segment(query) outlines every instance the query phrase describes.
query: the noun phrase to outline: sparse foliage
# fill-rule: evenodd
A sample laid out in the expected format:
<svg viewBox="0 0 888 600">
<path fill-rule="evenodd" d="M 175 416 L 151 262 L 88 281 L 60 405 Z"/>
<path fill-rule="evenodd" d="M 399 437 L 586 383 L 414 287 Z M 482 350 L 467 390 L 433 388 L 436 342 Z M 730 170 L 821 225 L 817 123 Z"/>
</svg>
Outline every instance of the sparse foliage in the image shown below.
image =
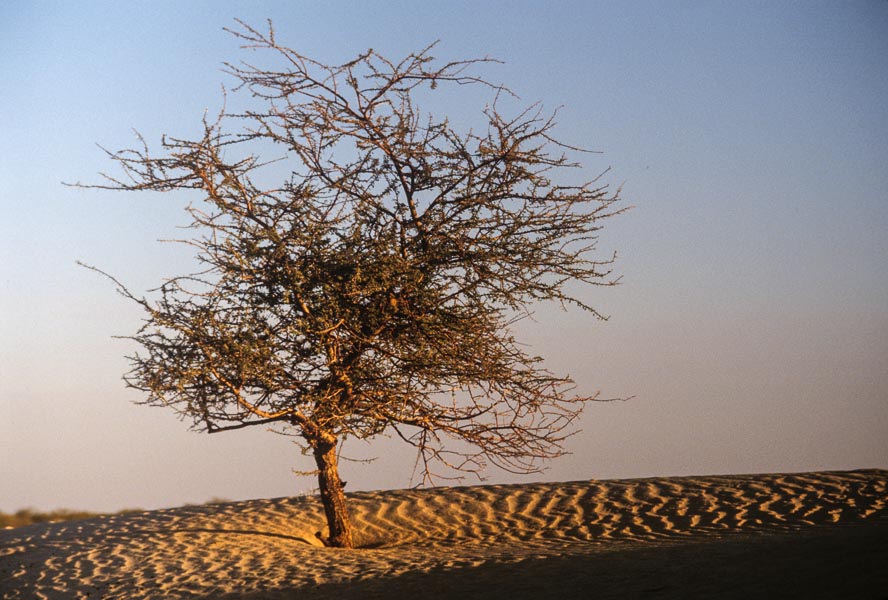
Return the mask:
<svg viewBox="0 0 888 600">
<path fill-rule="evenodd" d="M 371 50 L 340 66 L 327 66 L 278 44 L 271 26 L 264 32 L 241 23 L 233 33 L 249 48 L 272 52 L 285 66 L 270 70 L 245 64 L 226 66 L 259 108 L 206 120 L 200 139 L 164 138 L 162 156 L 150 155 L 147 146 L 109 153 L 126 173 L 101 186 L 121 190 L 200 190 L 204 199 L 188 208 L 195 237 L 188 239 L 204 269 L 167 280 L 150 299 L 137 296 L 118 283 L 121 292 L 145 308 L 146 322 L 132 338 L 142 348 L 132 358 L 127 384 L 147 393 L 147 405 L 169 407 L 193 421 L 195 428 L 211 432 L 275 423 L 299 435 L 316 461 L 331 545 L 350 547 L 353 541 L 336 459 L 341 440 L 391 434 L 414 446 L 425 478 L 440 464 L 459 472 L 479 472 L 489 463 L 521 474 L 539 469 L 539 460 L 559 456 L 571 424 L 592 396 L 574 395 L 571 379 L 550 373 L 514 339 L 512 326 L 538 301 L 554 301 L 601 316 L 577 294 L 581 284 L 612 286 L 611 257 L 593 257 L 597 233 L 605 219 L 619 212 L 617 196 L 596 180 L 583 185 L 561 185 L 554 180 L 564 170 L 580 166 L 566 156 L 579 151 L 551 138 L 554 120 L 535 106 L 508 117 L 497 108 L 509 92 L 469 73 L 487 59 L 437 64 L 430 55 L 431 47 L 393 63 Z M 483 129 L 458 133 L 446 119 L 422 112 L 415 102 L 418 91 L 467 84 L 489 87 L 493 102 L 483 110 Z M 270 143 L 282 150 L 285 162 L 270 166 L 248 151 Z M 284 163 L 291 174 L 281 185 L 269 186 L 259 182 Z"/>
</svg>

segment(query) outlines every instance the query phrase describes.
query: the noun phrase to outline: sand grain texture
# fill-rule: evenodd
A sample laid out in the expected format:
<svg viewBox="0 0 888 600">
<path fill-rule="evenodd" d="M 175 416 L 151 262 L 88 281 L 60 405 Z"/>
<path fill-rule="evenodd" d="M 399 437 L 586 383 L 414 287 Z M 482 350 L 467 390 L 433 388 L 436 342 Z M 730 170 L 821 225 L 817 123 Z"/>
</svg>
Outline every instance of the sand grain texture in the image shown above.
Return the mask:
<svg viewBox="0 0 888 600">
<path fill-rule="evenodd" d="M 0 531 L 0 591 L 3 599 L 157 599 L 410 598 L 697 598 L 709 597 L 888 598 L 888 470 L 798 474 L 675 478 L 442 488 L 349 494 L 360 550 L 324 549 L 313 533 L 323 529 L 323 513 L 317 498 L 283 498 L 181 508 Z"/>
</svg>

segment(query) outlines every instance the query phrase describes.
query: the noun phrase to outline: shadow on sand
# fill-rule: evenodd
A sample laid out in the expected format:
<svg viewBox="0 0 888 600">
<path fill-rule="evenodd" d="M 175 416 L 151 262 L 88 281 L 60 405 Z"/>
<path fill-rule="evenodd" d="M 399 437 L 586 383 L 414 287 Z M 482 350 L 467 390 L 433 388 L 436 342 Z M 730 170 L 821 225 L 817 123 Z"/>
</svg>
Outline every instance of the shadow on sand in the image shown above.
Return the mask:
<svg viewBox="0 0 888 600">
<path fill-rule="evenodd" d="M 523 598 L 544 599 L 593 598 L 597 599 L 656 598 L 861 598 L 888 599 L 888 521 L 849 527 L 827 528 L 797 533 L 734 535 L 715 541 L 678 543 L 669 545 L 623 547 L 577 556 L 531 558 L 515 563 L 490 562 L 471 568 L 435 568 L 426 572 L 332 584 L 325 584 L 221 596 L 222 600 L 249 600 L 295 598 L 367 598 L 404 599 L 485 598 L 512 600 Z"/>
</svg>

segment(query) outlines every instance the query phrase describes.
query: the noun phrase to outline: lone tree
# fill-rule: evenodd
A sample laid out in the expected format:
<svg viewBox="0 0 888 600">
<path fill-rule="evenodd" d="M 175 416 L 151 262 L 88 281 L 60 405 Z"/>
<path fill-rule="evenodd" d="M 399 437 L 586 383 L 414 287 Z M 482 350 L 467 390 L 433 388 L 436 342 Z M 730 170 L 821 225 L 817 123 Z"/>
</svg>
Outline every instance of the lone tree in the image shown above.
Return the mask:
<svg viewBox="0 0 888 600">
<path fill-rule="evenodd" d="M 509 118 L 498 108 L 509 91 L 468 73 L 484 59 L 437 64 L 427 48 L 395 63 L 370 50 L 344 65 L 326 66 L 277 43 L 271 24 L 263 32 L 240 22 L 233 34 L 248 48 L 272 52 L 283 67 L 264 69 L 245 64 L 225 66 L 260 106 L 253 112 L 222 112 L 217 120 L 204 120 L 200 139 L 163 138 L 161 156 L 150 155 L 147 145 L 108 153 L 124 173 L 96 187 L 120 190 L 200 190 L 203 200 L 188 207 L 194 236 L 188 240 L 202 266 L 199 272 L 167 279 L 150 298 L 134 295 L 115 279 L 120 292 L 146 310 L 144 325 L 130 338 L 139 344 L 125 382 L 148 395 L 143 404 L 170 407 L 208 433 L 274 424 L 299 437 L 314 458 L 332 546 L 353 547 L 353 535 L 337 465 L 342 440 L 392 434 L 416 448 L 426 482 L 435 464 L 463 473 L 477 473 L 489 463 L 514 472 L 538 472 L 540 460 L 560 456 L 572 423 L 592 396 L 574 396 L 572 379 L 550 373 L 514 339 L 511 326 L 539 301 L 554 301 L 602 316 L 577 295 L 583 284 L 612 285 L 612 255 L 600 260 L 591 255 L 603 220 L 620 212 L 617 195 L 595 180 L 581 185 L 560 185 L 552 177 L 579 165 L 567 157 L 578 150 L 552 139 L 553 119 L 534 105 Z M 486 86 L 494 101 L 483 110 L 483 130 L 459 132 L 445 119 L 420 112 L 415 97 L 447 84 Z M 283 163 L 270 167 L 248 151 L 280 146 L 287 179 L 275 187 L 261 183 Z"/>
</svg>

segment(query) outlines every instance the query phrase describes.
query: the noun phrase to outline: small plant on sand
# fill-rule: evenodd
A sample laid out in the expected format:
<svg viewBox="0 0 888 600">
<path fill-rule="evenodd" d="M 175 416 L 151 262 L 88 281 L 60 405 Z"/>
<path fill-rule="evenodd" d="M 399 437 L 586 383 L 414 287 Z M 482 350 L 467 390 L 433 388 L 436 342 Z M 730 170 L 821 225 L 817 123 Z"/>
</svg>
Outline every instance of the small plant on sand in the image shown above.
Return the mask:
<svg viewBox="0 0 888 600">
<path fill-rule="evenodd" d="M 140 345 L 125 381 L 148 395 L 144 404 L 171 408 L 209 433 L 276 424 L 297 436 L 313 456 L 332 546 L 353 547 L 353 538 L 337 459 L 342 441 L 392 434 L 413 446 L 426 479 L 438 464 L 454 473 L 478 473 L 490 463 L 515 472 L 536 472 L 541 460 L 560 456 L 572 423 L 592 396 L 574 395 L 572 379 L 550 373 L 513 338 L 513 326 L 538 301 L 552 301 L 600 316 L 579 294 L 586 285 L 613 285 L 612 256 L 594 257 L 597 233 L 606 219 L 620 212 L 617 195 L 595 179 L 588 183 L 558 183 L 554 178 L 579 165 L 567 156 L 581 151 L 553 139 L 554 118 L 534 106 L 505 115 L 502 106 L 515 101 L 509 90 L 470 74 L 487 59 L 436 63 L 429 48 L 394 62 L 371 50 L 342 65 L 327 66 L 279 44 L 273 32 L 242 24 L 231 32 L 250 49 L 272 53 L 273 66 L 226 65 L 241 91 L 250 93 L 256 108 L 204 120 L 202 135 L 195 139 L 163 138 L 161 155 L 150 154 L 146 145 L 109 153 L 124 173 L 97 187 L 129 191 L 201 191 L 201 200 L 189 206 L 192 245 L 203 268 L 199 272 L 167 279 L 150 297 L 133 294 L 115 279 L 121 293 L 145 309 L 145 324 L 130 338 Z M 417 100 L 445 87 L 468 85 L 489 89 L 491 103 L 479 113 L 481 128 L 460 131 L 447 119 L 421 111 Z M 278 152 L 283 161 L 262 162 L 254 152 Z M 284 181 L 267 183 L 285 165 Z"/>
</svg>

